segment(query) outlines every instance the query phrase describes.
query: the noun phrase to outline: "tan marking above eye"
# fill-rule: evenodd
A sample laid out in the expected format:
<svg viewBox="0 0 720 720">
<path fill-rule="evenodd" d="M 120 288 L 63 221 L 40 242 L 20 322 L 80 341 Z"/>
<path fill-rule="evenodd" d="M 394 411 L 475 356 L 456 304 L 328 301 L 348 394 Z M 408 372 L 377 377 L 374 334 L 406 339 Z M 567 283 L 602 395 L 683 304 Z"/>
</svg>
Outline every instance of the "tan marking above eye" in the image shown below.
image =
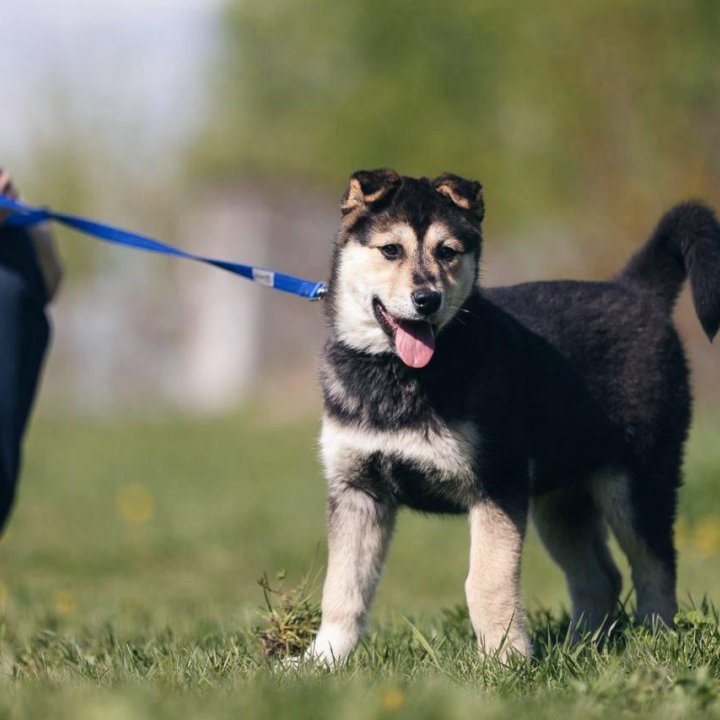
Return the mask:
<svg viewBox="0 0 720 720">
<path fill-rule="evenodd" d="M 453 235 L 444 223 L 440 222 L 434 222 L 429 227 L 425 235 L 425 245 L 433 255 L 441 245 L 445 245 L 449 247 L 457 253 L 461 254 L 465 252 L 465 249 L 461 242 Z"/>
<path fill-rule="evenodd" d="M 368 247 L 373 248 L 378 248 L 390 244 L 397 244 L 402 246 L 406 254 L 410 255 L 413 253 L 418 244 L 417 236 L 411 226 L 406 223 L 397 223 L 384 230 L 373 232 L 370 237 Z"/>
</svg>

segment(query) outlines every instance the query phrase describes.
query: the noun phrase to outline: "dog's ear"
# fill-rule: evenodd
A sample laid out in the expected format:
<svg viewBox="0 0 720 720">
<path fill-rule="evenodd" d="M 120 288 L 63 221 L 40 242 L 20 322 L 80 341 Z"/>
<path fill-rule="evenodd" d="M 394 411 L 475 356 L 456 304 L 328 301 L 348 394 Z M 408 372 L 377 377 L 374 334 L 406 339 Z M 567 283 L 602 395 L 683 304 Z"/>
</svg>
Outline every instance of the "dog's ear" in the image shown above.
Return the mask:
<svg viewBox="0 0 720 720">
<path fill-rule="evenodd" d="M 351 175 L 348 186 L 341 200 L 341 209 L 344 216 L 357 209 L 379 201 L 398 186 L 400 182 L 400 176 L 392 169 L 378 169 L 369 171 L 357 171 Z"/>
<path fill-rule="evenodd" d="M 482 186 L 479 182 L 465 179 L 450 173 L 444 173 L 432 181 L 433 188 L 440 194 L 446 196 L 456 205 L 474 215 L 478 220 L 482 220 L 484 216 L 484 207 Z"/>
</svg>

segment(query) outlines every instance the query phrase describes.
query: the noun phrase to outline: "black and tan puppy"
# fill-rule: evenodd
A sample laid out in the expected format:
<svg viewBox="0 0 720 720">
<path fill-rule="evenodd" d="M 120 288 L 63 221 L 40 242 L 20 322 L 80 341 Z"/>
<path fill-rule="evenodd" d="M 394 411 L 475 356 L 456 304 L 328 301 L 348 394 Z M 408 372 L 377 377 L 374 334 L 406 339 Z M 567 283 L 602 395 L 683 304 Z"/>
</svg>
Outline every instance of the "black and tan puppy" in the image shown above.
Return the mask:
<svg viewBox="0 0 720 720">
<path fill-rule="evenodd" d="M 720 227 L 709 209 L 695 202 L 677 206 L 663 218 L 652 236 L 616 277 L 606 282 L 540 282 L 487 290 L 477 288 L 483 206 L 480 184 L 447 174 L 434 179 L 402 177 L 389 170 L 354 173 L 342 201 L 343 218 L 335 246 L 326 308 L 329 331 L 322 372 L 325 407 L 321 444 L 329 491 L 329 559 L 322 603 L 322 627 L 308 655 L 328 663 L 344 659 L 360 638 L 400 506 L 427 512 L 469 513 L 471 544 L 466 590 L 471 620 L 482 651 L 531 653 L 518 592 L 521 554 L 528 513 L 532 513 L 543 541 L 567 577 L 576 630 L 595 629 L 615 611 L 621 581 L 606 544 L 606 523 L 612 529 L 632 566 L 639 619 L 672 623 L 676 610 L 673 524 L 691 403 L 683 349 L 670 318 L 684 279 L 689 276 L 698 317 L 710 339 L 720 324 Z"/>
</svg>

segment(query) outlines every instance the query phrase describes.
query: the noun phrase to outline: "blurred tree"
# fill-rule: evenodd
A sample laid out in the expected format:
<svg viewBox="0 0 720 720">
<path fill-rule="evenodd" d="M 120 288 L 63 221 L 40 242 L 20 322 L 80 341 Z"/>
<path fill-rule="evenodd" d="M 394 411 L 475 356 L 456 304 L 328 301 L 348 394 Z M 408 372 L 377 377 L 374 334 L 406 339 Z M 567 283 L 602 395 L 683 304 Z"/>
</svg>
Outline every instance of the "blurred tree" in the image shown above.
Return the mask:
<svg viewBox="0 0 720 720">
<path fill-rule="evenodd" d="M 483 180 L 489 197 L 490 219 L 511 228 L 534 219 L 569 214 L 569 207 L 583 209 L 583 216 L 609 217 L 633 229 L 637 214 L 640 232 L 662 207 L 688 193 L 720 198 L 720 4 L 712 0 L 606 0 L 588 3 L 474 0 L 440 3 L 427 0 L 365 0 L 359 3 L 339 3 L 332 0 L 272 0 L 262 3 L 233 0 L 227 6 L 214 90 L 214 106 L 194 159 L 203 176 L 221 181 L 239 178 L 287 178 L 313 182 L 339 193 L 348 174 L 359 167 L 392 166 L 405 173 L 433 175 L 447 169 Z"/>
</svg>

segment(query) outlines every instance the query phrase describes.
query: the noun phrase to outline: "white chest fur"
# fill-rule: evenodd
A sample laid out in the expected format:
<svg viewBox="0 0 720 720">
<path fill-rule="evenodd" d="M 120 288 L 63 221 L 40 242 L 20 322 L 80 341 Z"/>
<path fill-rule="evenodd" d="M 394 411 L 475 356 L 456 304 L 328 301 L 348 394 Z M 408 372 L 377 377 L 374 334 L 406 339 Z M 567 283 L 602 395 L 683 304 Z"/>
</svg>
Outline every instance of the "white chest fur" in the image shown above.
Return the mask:
<svg viewBox="0 0 720 720">
<path fill-rule="evenodd" d="M 464 422 L 423 429 L 407 429 L 396 431 L 369 430 L 341 423 L 325 415 L 320 439 L 321 455 L 329 481 L 339 479 L 351 464 L 376 453 L 388 455 L 411 463 L 422 471 L 436 475 L 439 479 L 465 483 L 474 481 L 474 462 L 479 442 L 477 430 L 471 422 Z"/>
</svg>

